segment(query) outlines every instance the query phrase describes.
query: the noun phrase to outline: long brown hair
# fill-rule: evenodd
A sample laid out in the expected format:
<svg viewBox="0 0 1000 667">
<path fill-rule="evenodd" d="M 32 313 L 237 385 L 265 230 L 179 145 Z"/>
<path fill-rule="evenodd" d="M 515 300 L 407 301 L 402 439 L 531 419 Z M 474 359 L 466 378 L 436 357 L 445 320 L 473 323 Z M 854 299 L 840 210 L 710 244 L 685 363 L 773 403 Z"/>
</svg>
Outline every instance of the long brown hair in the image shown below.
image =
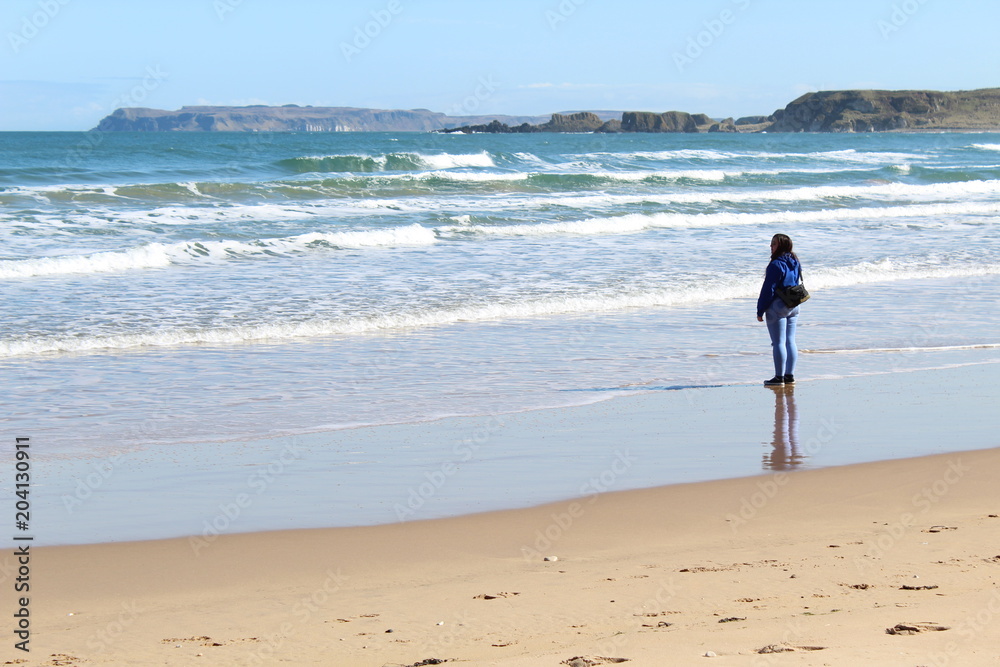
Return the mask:
<svg viewBox="0 0 1000 667">
<path fill-rule="evenodd" d="M 785 254 L 791 254 L 796 260 L 798 259 L 796 255 L 793 251 L 793 243 L 789 236 L 779 233 L 772 236 L 772 243 L 776 243 L 776 246 L 773 251 L 770 258 L 772 261 Z"/>
</svg>

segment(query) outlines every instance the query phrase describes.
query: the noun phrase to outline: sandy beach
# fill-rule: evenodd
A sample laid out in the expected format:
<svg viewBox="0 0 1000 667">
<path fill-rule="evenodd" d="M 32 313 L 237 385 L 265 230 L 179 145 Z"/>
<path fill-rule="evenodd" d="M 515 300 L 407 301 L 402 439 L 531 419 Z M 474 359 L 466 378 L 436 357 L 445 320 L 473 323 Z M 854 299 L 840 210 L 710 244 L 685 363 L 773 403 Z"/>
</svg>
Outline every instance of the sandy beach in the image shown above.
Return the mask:
<svg viewBox="0 0 1000 667">
<path fill-rule="evenodd" d="M 242 665 L 246 664 L 413 665 L 431 659 L 478 665 L 558 665 L 573 657 L 628 659 L 633 665 L 700 664 L 712 653 L 711 663 L 734 665 L 798 664 L 993 665 L 1000 656 L 1000 640 L 995 630 L 1000 613 L 997 499 L 994 479 L 1000 451 L 990 450 L 612 494 L 533 509 L 370 528 L 279 532 L 225 536 L 196 555 L 189 539 L 45 549 L 33 561 L 38 578 L 31 657 L 26 665 Z M 886 633 L 900 624 L 915 629 L 913 635 Z"/>
<path fill-rule="evenodd" d="M 995 479 L 1000 449 L 988 448 L 994 432 L 981 414 L 978 439 L 959 429 L 960 442 L 979 449 L 888 461 L 800 470 L 775 470 L 758 476 L 589 495 L 537 507 L 369 527 L 277 531 L 137 542 L 37 548 L 31 552 L 30 654 L 16 650 L 10 633 L 1 651 L 6 665 L 409 665 L 442 664 L 496 665 L 689 664 L 762 665 L 995 665 L 1000 658 L 1000 548 L 997 541 L 1000 508 Z M 925 411 L 911 410 L 912 425 L 953 419 L 927 403 Z M 538 437 L 573 437 L 560 420 Z M 905 374 L 870 381 L 879 388 L 908 382 Z M 8 588 L 17 566 L 9 552 L 3 563 Z M 857 393 L 841 397 L 846 407 L 867 400 Z M 8 620 L 16 603 L 5 595 Z M 898 431 L 909 433 L 897 415 Z"/>
</svg>

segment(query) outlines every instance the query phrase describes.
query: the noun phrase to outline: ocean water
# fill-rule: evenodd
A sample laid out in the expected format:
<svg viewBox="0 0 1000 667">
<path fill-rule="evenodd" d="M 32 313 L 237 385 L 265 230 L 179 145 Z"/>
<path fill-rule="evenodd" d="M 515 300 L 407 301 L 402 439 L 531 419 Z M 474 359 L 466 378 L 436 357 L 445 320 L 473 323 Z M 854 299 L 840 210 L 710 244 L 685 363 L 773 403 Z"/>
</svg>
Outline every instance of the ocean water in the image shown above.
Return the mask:
<svg viewBox="0 0 1000 667">
<path fill-rule="evenodd" d="M 805 382 L 1000 360 L 1000 134 L 740 135 L 443 135 L 410 133 L 264 134 L 2 133 L 0 137 L 0 373 L 3 431 L 40 442 L 51 460 L 107 459 L 121 452 L 166 452 L 343 431 L 349 427 L 424 422 L 451 416 L 491 416 L 600 401 L 617 395 L 661 388 L 756 384 L 772 374 L 766 330 L 755 320 L 755 303 L 774 232 L 792 236 L 813 299 L 802 307 L 798 377 Z"/>
</svg>

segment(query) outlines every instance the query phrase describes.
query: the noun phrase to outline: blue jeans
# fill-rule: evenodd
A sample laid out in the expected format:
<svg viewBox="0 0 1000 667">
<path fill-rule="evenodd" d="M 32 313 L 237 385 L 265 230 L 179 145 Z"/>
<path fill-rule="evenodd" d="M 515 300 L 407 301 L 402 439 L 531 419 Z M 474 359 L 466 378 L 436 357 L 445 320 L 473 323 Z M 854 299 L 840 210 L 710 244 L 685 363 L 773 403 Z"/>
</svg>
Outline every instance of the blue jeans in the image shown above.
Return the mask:
<svg viewBox="0 0 1000 667">
<path fill-rule="evenodd" d="M 799 312 L 799 306 L 789 309 L 779 298 L 775 298 L 770 307 L 765 312 L 764 316 L 772 344 L 772 352 L 776 376 L 793 375 L 797 358 L 797 348 L 795 340 L 796 323 Z"/>
</svg>

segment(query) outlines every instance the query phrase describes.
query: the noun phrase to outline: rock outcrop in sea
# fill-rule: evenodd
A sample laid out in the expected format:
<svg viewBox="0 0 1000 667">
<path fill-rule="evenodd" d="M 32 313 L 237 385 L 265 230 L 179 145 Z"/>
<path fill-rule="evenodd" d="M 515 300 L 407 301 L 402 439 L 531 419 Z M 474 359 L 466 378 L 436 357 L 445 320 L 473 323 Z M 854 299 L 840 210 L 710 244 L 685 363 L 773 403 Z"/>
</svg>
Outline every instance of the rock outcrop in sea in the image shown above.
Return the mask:
<svg viewBox="0 0 1000 667">
<path fill-rule="evenodd" d="M 708 132 L 724 132 L 735 133 L 740 131 L 731 117 L 723 120 L 718 123 L 714 123 L 709 127 Z"/>
<path fill-rule="evenodd" d="M 553 114 L 548 122 L 534 125 L 527 123 L 512 127 L 497 121 L 482 125 L 466 126 L 442 131 L 447 132 L 485 133 L 582 132 L 614 133 L 625 132 L 683 132 L 692 133 L 706 130 L 714 121 L 704 114 L 690 114 L 678 111 L 672 111 L 664 113 L 644 112 L 624 112 L 621 120 L 615 119 L 604 121 L 592 112 L 581 112 L 570 114 Z"/>
<path fill-rule="evenodd" d="M 494 120 L 487 124 L 464 126 L 452 129 L 441 130 L 448 133 L 454 132 L 471 133 L 525 133 L 548 132 L 581 132 L 585 133 L 597 131 L 606 123 L 599 116 L 591 112 L 579 112 L 568 114 L 553 114 L 547 123 L 537 124 L 524 123 L 513 127 L 498 120 Z"/>
</svg>

